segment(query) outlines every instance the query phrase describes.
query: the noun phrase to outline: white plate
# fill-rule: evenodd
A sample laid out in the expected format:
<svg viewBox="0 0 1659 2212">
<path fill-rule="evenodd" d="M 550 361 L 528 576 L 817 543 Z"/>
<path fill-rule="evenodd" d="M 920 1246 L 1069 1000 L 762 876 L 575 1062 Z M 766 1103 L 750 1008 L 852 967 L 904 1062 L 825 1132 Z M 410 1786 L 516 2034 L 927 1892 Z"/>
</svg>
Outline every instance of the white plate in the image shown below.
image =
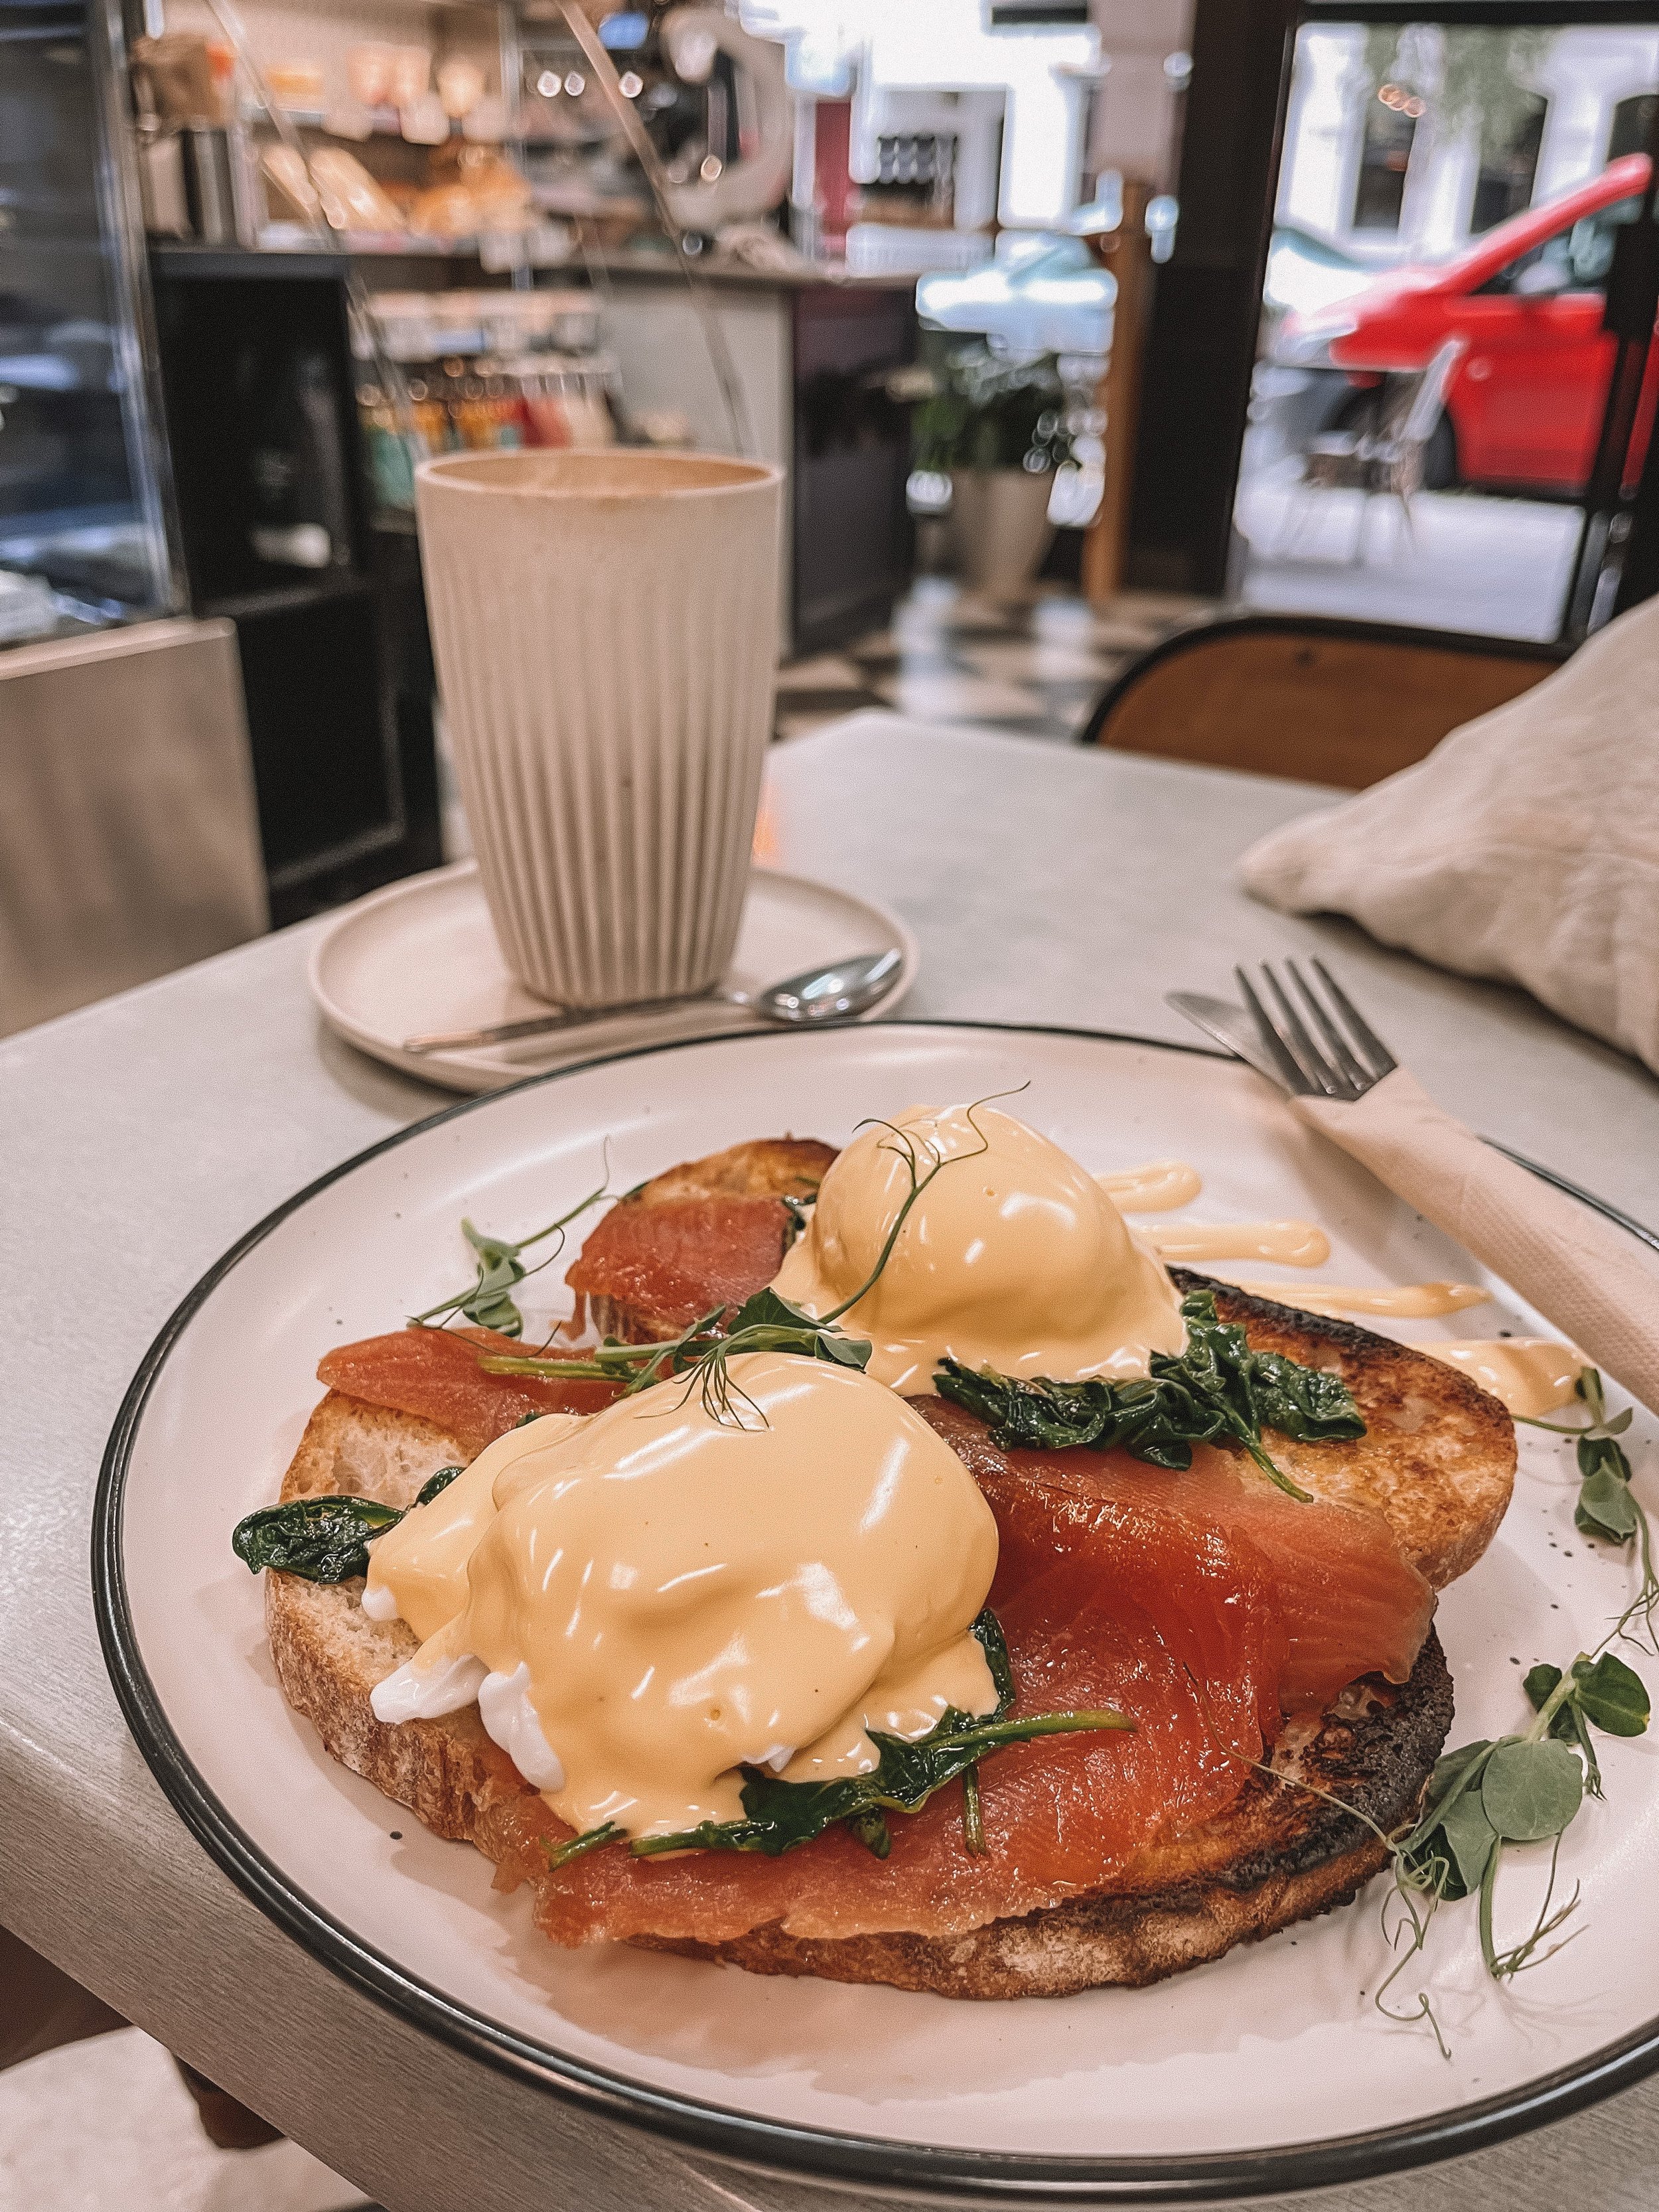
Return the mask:
<svg viewBox="0 0 1659 2212">
<path fill-rule="evenodd" d="M 706 1000 L 647 1015 L 623 1012 L 599 1018 L 577 1030 L 469 1051 L 413 1054 L 402 1049 L 405 1037 L 490 1026 L 544 1013 L 549 1007 L 517 981 L 504 963 L 474 860 L 468 860 L 391 885 L 345 908 L 313 946 L 309 969 L 310 988 L 326 1021 L 349 1042 L 404 1073 L 452 1090 L 478 1093 L 606 1054 L 718 1035 L 765 1031 L 772 1026 L 739 1007 Z M 757 866 L 753 871 L 734 954 L 722 988 L 751 993 L 821 964 L 897 945 L 903 957 L 891 986 L 857 1019 L 868 1022 L 896 1007 L 916 978 L 920 956 L 913 934 L 890 909 L 811 879 Z"/>
<path fill-rule="evenodd" d="M 112 1438 L 98 1509 L 97 1596 L 113 1675 L 132 1728 L 161 1782 L 206 1846 L 270 1914 L 332 1966 L 436 2034 L 545 2085 L 707 2147 L 774 2167 L 962 2197 L 1229 2197 L 1336 2181 L 1472 2148 L 1599 2096 L 1658 2065 L 1659 1916 L 1640 1907 L 1659 1869 L 1659 1748 L 1604 1739 L 1607 1803 L 1588 1805 L 1565 1841 L 1562 1876 L 1583 1886 L 1578 1941 L 1505 1992 L 1482 1972 L 1472 1905 L 1443 1909 L 1425 1968 L 1452 2050 L 1379 2016 L 1370 1999 L 1386 1966 L 1376 1887 L 1353 1905 L 1154 1988 L 1001 2005 L 773 1978 L 607 1946 L 567 1954 L 533 1933 L 525 1898 L 501 1899 L 479 1855 L 440 1840 L 327 1758 L 278 1694 L 264 1639 L 259 1588 L 228 1550 L 234 1522 L 272 1496 L 317 1394 L 313 1367 L 325 1346 L 382 1331 L 461 1279 L 460 1214 L 506 1231 L 594 1185 L 605 1139 L 615 1187 L 743 1138 L 786 1129 L 844 1141 L 860 1116 L 1029 1085 L 1019 1109 L 1097 1170 L 1175 1153 L 1205 1176 L 1204 1218 L 1316 1217 L 1332 1236 L 1328 1280 L 1479 1278 L 1473 1261 L 1290 1116 L 1255 1076 L 1209 1054 L 1065 1032 L 897 1023 L 871 1029 L 726 1039 L 594 1063 L 445 1112 L 346 1164 L 263 1222 L 203 1280 L 145 1360 Z M 1458 1689 L 1454 1741 L 1504 1732 L 1523 1718 L 1521 1670 L 1595 1644 L 1630 1587 L 1628 1565 L 1575 1537 L 1565 1448 L 1528 1431 L 1513 1509 L 1486 1559 L 1443 1598 L 1438 1623 Z M 1499 1915 L 1518 1930 L 1542 1890 L 1541 1851 L 1506 1862 Z M 1537 1324 L 1501 1291 L 1480 1332 Z"/>
</svg>

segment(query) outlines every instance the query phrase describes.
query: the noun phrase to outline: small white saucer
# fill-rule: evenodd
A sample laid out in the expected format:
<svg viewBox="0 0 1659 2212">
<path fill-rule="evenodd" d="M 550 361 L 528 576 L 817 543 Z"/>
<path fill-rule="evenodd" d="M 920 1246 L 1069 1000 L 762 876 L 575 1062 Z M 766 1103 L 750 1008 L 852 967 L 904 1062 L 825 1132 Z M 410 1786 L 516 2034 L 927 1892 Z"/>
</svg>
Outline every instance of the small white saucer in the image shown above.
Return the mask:
<svg viewBox="0 0 1659 2212">
<path fill-rule="evenodd" d="M 549 1011 L 511 975 L 504 963 L 473 860 L 398 882 L 343 908 L 313 947 L 309 969 L 310 988 L 326 1021 L 350 1043 L 403 1072 L 450 1089 L 477 1094 L 601 1054 L 773 1026 L 738 1006 L 708 999 L 656 1012 L 604 1014 L 578 1029 L 485 1048 L 416 1055 L 402 1048 L 408 1036 L 493 1025 Z M 913 935 L 891 910 L 815 881 L 758 867 L 753 871 L 734 955 L 721 988 L 753 992 L 819 964 L 896 945 L 903 957 L 891 988 L 858 1019 L 868 1021 L 895 1009 L 915 980 L 920 958 Z"/>
</svg>

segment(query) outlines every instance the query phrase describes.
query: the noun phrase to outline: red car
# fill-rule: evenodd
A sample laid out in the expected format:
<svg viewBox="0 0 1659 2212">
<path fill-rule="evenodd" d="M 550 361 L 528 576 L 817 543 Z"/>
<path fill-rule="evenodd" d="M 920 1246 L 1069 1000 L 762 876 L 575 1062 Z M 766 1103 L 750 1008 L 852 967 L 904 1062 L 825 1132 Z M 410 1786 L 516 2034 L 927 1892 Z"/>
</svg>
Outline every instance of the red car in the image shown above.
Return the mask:
<svg viewBox="0 0 1659 2212">
<path fill-rule="evenodd" d="M 1617 227 L 1639 217 L 1650 174 L 1649 157 L 1642 153 L 1621 158 L 1587 183 L 1491 228 L 1447 261 L 1397 268 L 1336 305 L 1284 319 L 1271 355 L 1277 367 L 1344 371 L 1349 389 L 1326 414 L 1326 423 L 1354 428 L 1373 410 L 1382 374 L 1420 370 L 1447 337 L 1461 337 L 1467 346 L 1448 386 L 1444 411 L 1426 457 L 1425 479 L 1432 488 L 1459 482 L 1504 489 L 1577 493 L 1589 477 L 1602 417 L 1616 341 L 1602 329 L 1604 292 Z M 1651 387 L 1643 413 L 1651 416 Z"/>
</svg>

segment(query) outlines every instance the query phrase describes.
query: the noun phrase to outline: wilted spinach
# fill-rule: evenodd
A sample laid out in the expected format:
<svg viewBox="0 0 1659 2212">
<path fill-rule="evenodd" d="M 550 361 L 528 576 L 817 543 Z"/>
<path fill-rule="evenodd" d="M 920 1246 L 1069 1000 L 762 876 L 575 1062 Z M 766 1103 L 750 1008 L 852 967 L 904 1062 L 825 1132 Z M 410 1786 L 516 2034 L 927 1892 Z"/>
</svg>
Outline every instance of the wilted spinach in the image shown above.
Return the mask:
<svg viewBox="0 0 1659 2212">
<path fill-rule="evenodd" d="M 232 1536 L 233 1549 L 253 1573 L 270 1568 L 322 1584 L 335 1584 L 368 1572 L 368 1542 L 399 1523 L 405 1511 L 358 1495 L 323 1495 L 295 1499 L 249 1514 L 236 1526 Z M 438 1469 L 422 1486 L 415 1503 L 428 1504 L 464 1471 L 457 1465 Z"/>
<path fill-rule="evenodd" d="M 936 1389 L 986 1420 L 1003 1449 L 1120 1448 L 1151 1464 L 1178 1471 L 1191 1467 L 1193 1443 L 1237 1440 L 1279 1487 L 1305 1502 L 1304 1493 L 1275 1465 L 1261 1442 L 1263 1430 L 1271 1428 L 1302 1442 L 1350 1441 L 1364 1435 L 1365 1424 L 1340 1375 L 1301 1364 L 1279 1353 L 1250 1349 L 1242 1327 L 1218 1320 L 1212 1291 L 1197 1289 L 1181 1301 L 1188 1339 L 1181 1354 L 1152 1353 L 1149 1377 L 1123 1382 L 1021 1381 L 945 1360 L 934 1377 Z"/>
</svg>

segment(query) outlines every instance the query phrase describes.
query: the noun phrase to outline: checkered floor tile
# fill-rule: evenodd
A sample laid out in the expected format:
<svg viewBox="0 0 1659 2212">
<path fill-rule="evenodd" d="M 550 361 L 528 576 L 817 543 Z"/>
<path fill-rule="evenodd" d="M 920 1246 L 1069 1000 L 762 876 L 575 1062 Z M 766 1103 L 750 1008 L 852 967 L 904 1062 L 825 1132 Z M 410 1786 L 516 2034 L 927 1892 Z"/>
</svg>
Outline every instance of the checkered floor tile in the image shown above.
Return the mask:
<svg viewBox="0 0 1659 2212">
<path fill-rule="evenodd" d="M 787 738 L 863 708 L 888 708 L 923 719 L 981 726 L 1060 742 L 1075 738 L 1101 692 L 1129 658 L 1155 643 L 1200 603 L 1162 594 L 1125 592 L 1102 608 L 1047 586 L 1019 604 L 981 601 L 948 577 L 920 577 L 894 612 L 890 629 L 859 640 L 842 651 L 791 662 L 780 670 L 776 702 L 776 734 Z"/>
</svg>

